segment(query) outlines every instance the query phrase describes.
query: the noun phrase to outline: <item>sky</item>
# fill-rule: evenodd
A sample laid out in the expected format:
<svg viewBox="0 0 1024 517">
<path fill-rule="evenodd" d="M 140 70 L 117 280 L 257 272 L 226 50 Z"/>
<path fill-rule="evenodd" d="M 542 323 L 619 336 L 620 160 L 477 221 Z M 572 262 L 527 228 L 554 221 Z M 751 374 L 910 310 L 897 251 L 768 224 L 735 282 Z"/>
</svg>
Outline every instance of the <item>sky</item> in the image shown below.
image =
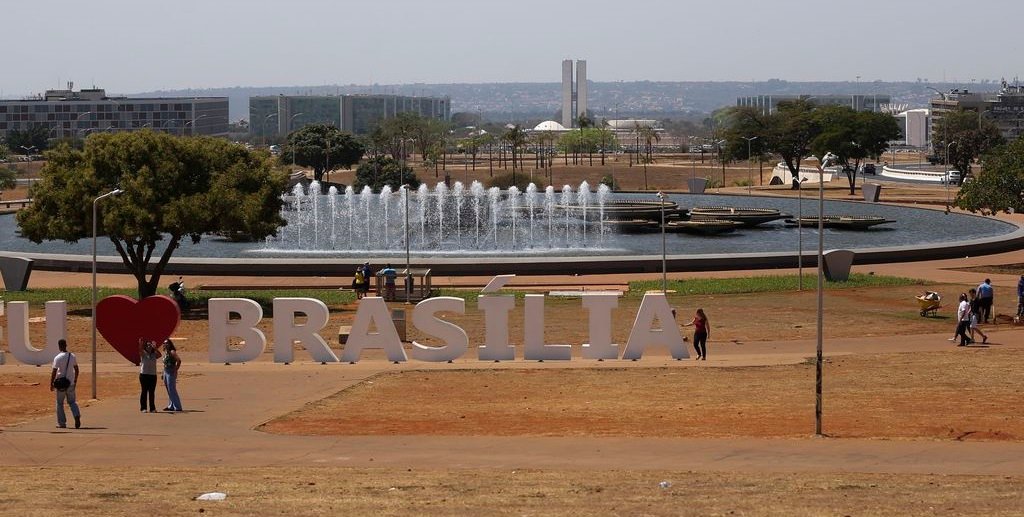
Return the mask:
<svg viewBox="0 0 1024 517">
<path fill-rule="evenodd" d="M 828 0 L 703 0 L 524 0 L 497 2 L 485 0 L 135 0 L 47 1 L 3 0 L 0 9 L 4 29 L 0 34 L 6 65 L 0 73 L 0 97 L 17 98 L 75 82 L 75 87 L 101 87 L 112 93 L 134 93 L 157 90 L 241 86 L 297 86 L 363 84 L 559 82 L 561 59 L 586 59 L 591 81 L 699 81 L 784 79 L 794 81 L 968 81 L 1024 75 L 1020 21 L 1024 16 L 1024 2 L 1005 0 L 862 0 L 838 3 Z"/>
</svg>

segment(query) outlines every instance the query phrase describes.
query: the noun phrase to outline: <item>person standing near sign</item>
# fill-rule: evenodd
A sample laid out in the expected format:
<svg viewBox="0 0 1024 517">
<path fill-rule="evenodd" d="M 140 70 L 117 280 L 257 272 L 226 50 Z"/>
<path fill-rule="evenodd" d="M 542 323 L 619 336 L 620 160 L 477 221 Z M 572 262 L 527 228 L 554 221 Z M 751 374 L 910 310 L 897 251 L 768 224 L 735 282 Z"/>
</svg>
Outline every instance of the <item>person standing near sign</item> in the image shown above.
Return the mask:
<svg viewBox="0 0 1024 517">
<path fill-rule="evenodd" d="M 63 405 L 66 400 L 73 416 L 76 430 L 81 425 L 80 410 L 76 400 L 75 390 L 79 371 L 79 367 L 75 355 L 67 351 L 67 341 L 61 338 L 58 342 L 59 353 L 54 357 L 51 373 L 50 390 L 56 392 L 56 404 L 57 428 L 66 428 L 66 416 Z"/>
<path fill-rule="evenodd" d="M 169 398 L 169 403 L 165 410 L 178 412 L 183 411 L 182 406 L 176 385 L 181 362 L 180 358 L 171 339 L 166 339 L 164 342 L 163 381 Z"/>
<path fill-rule="evenodd" d="M 395 291 L 397 272 L 390 264 L 387 264 L 385 269 L 381 270 L 380 273 L 384 278 L 385 286 L 385 300 L 390 301 L 396 300 Z"/>
<path fill-rule="evenodd" d="M 682 326 L 695 326 L 693 344 L 697 354 L 696 360 L 706 360 L 706 345 L 709 335 L 710 327 L 708 319 L 702 308 L 698 308 L 693 319 Z"/>
<path fill-rule="evenodd" d="M 157 380 L 157 368 L 156 364 L 157 360 L 161 355 L 157 345 L 151 341 L 144 340 L 139 338 L 140 370 L 139 379 L 141 388 L 140 399 L 140 412 L 147 412 L 147 400 L 148 402 L 148 409 L 150 413 L 156 413 L 155 396 L 155 391 Z"/>
</svg>

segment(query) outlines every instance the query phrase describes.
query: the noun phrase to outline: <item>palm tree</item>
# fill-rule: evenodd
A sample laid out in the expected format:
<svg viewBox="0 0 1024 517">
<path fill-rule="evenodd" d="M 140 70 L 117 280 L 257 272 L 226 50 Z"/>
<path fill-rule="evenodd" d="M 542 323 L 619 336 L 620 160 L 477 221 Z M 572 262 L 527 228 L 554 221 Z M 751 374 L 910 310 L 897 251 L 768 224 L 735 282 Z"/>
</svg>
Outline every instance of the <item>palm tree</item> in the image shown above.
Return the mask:
<svg viewBox="0 0 1024 517">
<path fill-rule="evenodd" d="M 516 124 L 510 128 L 502 135 L 502 139 L 507 142 L 510 148 L 512 156 L 513 182 L 515 175 L 517 163 L 517 158 L 519 155 L 519 149 L 526 144 L 528 136 L 525 130 L 518 124 Z"/>
<path fill-rule="evenodd" d="M 645 145 L 646 157 L 643 161 L 644 170 L 645 190 L 648 190 L 647 173 L 647 164 L 652 161 L 652 151 L 653 143 L 660 142 L 660 135 L 653 127 L 647 126 L 641 126 L 638 122 L 636 125 L 637 136 L 638 140 L 643 139 Z"/>
</svg>

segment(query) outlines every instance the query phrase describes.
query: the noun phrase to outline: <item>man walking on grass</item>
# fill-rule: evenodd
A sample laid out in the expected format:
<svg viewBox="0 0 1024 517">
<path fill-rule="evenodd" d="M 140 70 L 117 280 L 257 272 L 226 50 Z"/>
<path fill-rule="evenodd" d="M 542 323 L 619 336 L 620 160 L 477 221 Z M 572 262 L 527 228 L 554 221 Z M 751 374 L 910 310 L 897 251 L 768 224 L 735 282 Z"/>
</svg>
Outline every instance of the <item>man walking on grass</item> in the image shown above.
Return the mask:
<svg viewBox="0 0 1024 517">
<path fill-rule="evenodd" d="M 79 369 L 75 355 L 67 351 L 67 341 L 61 338 L 58 342 L 59 353 L 54 357 L 51 373 L 50 390 L 56 392 L 56 402 L 57 428 L 66 428 L 67 424 L 64 405 L 66 399 L 73 417 L 76 430 L 81 427 L 80 410 L 76 400 L 75 392 Z"/>
</svg>

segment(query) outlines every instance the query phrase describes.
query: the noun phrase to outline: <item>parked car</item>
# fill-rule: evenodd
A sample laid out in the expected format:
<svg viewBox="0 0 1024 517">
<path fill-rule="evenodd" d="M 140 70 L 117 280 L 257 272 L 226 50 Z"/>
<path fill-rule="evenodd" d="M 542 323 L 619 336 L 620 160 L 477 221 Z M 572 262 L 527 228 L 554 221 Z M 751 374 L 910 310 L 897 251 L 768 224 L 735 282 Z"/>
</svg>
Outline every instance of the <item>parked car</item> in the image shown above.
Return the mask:
<svg viewBox="0 0 1024 517">
<path fill-rule="evenodd" d="M 950 170 L 939 180 L 944 184 L 957 185 L 961 183 L 962 175 L 960 171 L 956 170 Z"/>
<path fill-rule="evenodd" d="M 876 174 L 876 165 L 872 163 L 862 164 L 862 173 L 865 174 L 869 174 L 873 175 Z"/>
</svg>

